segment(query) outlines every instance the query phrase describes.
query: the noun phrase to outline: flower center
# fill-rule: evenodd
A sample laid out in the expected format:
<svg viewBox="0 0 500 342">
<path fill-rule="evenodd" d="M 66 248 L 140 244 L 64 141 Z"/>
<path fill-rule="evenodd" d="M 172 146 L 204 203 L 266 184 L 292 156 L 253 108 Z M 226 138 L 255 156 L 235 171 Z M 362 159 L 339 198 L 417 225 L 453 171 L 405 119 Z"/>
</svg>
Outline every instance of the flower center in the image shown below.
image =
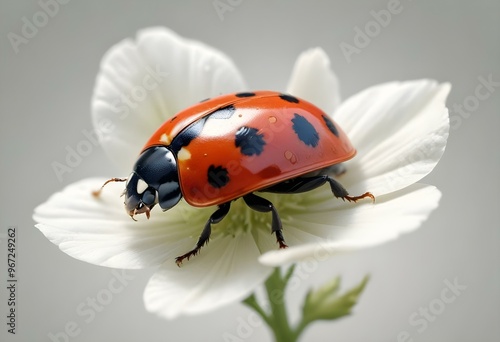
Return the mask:
<svg viewBox="0 0 500 342">
<path fill-rule="evenodd" d="M 228 214 L 218 223 L 212 225 L 212 230 L 211 239 L 221 236 L 231 236 L 235 237 L 241 234 L 252 234 L 255 238 L 257 232 L 262 232 L 264 236 L 269 236 L 269 239 L 273 240 L 275 236 L 271 236 L 271 228 L 272 216 L 271 212 L 259 212 L 248 207 L 243 199 L 239 198 L 231 203 L 231 207 Z M 322 192 L 318 189 L 308 193 L 294 194 L 288 195 L 284 194 L 262 193 L 257 192 L 255 195 L 265 198 L 272 203 L 275 207 L 281 220 L 286 241 L 286 233 L 287 227 L 296 226 L 296 215 L 310 212 L 311 208 L 327 199 L 331 201 L 331 193 L 327 191 Z M 215 212 L 216 207 L 198 208 L 192 207 L 185 203 L 177 206 L 182 216 L 182 220 L 187 223 L 194 237 L 198 237 L 210 216 Z"/>
<path fill-rule="evenodd" d="M 261 212 L 251 209 L 241 197 L 231 202 L 231 207 L 227 215 L 218 223 L 212 224 L 211 241 L 220 237 L 238 237 L 244 234 L 251 234 L 257 245 L 265 251 L 269 246 L 273 246 L 276 239 L 271 230 L 272 212 Z M 333 194 L 326 188 L 298 194 L 284 194 L 262 193 L 256 192 L 255 195 L 265 198 L 273 204 L 282 223 L 285 242 L 290 243 L 292 239 L 291 228 L 302 228 L 305 223 L 301 216 L 321 212 L 327 203 L 331 203 Z M 180 219 L 183 223 L 184 229 L 188 229 L 192 238 L 197 240 L 209 218 L 217 210 L 216 206 L 201 208 L 193 207 L 183 201 L 172 210 L 179 210 L 181 215 Z M 270 239 L 265 241 L 260 239 Z"/>
<path fill-rule="evenodd" d="M 222 221 L 215 227 L 214 232 L 219 232 L 225 236 L 230 235 L 234 236 L 238 234 L 251 232 L 252 229 L 267 229 L 271 222 L 270 218 L 264 213 L 257 212 L 249 208 L 246 204 L 243 199 L 238 199 L 232 203 L 230 211 L 224 220 Z"/>
<path fill-rule="evenodd" d="M 236 236 L 237 234 L 250 233 L 260 230 L 271 233 L 271 228 L 272 216 L 271 212 L 259 212 L 248 207 L 243 199 L 241 198 L 231 203 L 231 208 L 227 216 L 219 223 L 213 226 L 213 234 L 219 234 Z M 275 206 L 284 227 L 296 211 L 304 208 L 303 204 L 305 195 L 288 195 L 264 193 L 257 193 L 258 196 L 263 197 L 270 201 Z"/>
</svg>

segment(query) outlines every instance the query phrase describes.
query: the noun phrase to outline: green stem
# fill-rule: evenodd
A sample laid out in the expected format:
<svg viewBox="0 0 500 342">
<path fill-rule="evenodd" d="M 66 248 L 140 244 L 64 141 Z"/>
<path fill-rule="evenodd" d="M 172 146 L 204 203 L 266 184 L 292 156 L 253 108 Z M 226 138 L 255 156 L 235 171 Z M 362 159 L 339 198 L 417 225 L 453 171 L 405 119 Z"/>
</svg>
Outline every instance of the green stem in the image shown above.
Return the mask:
<svg viewBox="0 0 500 342">
<path fill-rule="evenodd" d="M 276 268 L 271 275 L 265 282 L 265 287 L 267 294 L 269 306 L 269 310 L 264 310 L 258 303 L 254 295 L 254 293 L 242 302 L 255 310 L 263 319 L 272 331 L 274 335 L 275 342 L 296 342 L 300 334 L 292 328 L 289 322 L 285 302 L 285 292 L 286 286 L 293 272 L 294 266 L 292 266 L 285 274 L 282 278 L 280 269 Z"/>
<path fill-rule="evenodd" d="M 351 309 L 357 302 L 359 297 L 367 283 L 369 277 L 367 276 L 356 286 L 342 294 L 339 294 L 340 278 L 335 279 L 314 290 L 309 291 L 304 300 L 301 319 L 298 324 L 294 327 L 290 325 L 288 318 L 285 300 L 285 292 L 287 284 L 293 274 L 294 266 L 291 266 L 282 276 L 280 268 L 275 268 L 273 272 L 265 282 L 265 287 L 267 294 L 267 305 L 263 308 L 258 302 L 254 294 L 252 294 L 242 302 L 257 312 L 262 318 L 273 332 L 275 342 L 297 342 L 299 337 L 308 326 L 312 323 L 319 320 L 335 320 L 351 314 Z"/>
<path fill-rule="evenodd" d="M 254 294 L 252 294 L 242 302 L 254 310 L 261 316 L 268 326 L 272 326 L 272 322 L 269 317 L 267 313 L 261 308 L 256 299 Z"/>
<path fill-rule="evenodd" d="M 270 326 L 275 336 L 275 342 L 294 342 L 298 339 L 293 333 L 293 331 L 288 321 L 288 317 L 285 304 L 285 290 L 287 282 L 287 279 L 281 277 L 281 273 L 279 268 L 276 268 L 272 274 L 265 283 L 265 286 L 271 310 L 271 316 L 274 324 Z"/>
</svg>

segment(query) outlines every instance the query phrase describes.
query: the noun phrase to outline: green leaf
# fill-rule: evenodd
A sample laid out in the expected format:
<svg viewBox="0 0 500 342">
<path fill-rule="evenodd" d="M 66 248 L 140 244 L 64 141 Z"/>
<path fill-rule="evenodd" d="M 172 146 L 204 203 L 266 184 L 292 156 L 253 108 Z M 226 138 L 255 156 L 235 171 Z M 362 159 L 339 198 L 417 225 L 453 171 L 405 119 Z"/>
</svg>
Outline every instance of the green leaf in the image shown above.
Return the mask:
<svg viewBox="0 0 500 342">
<path fill-rule="evenodd" d="M 340 284 L 340 278 L 338 277 L 332 281 L 315 290 L 310 290 L 306 297 L 303 308 L 302 328 L 314 321 L 321 320 L 332 320 L 340 318 L 350 314 L 352 309 L 357 302 L 359 297 L 368 281 L 369 277 L 366 275 L 358 285 L 341 295 L 338 295 Z"/>
</svg>

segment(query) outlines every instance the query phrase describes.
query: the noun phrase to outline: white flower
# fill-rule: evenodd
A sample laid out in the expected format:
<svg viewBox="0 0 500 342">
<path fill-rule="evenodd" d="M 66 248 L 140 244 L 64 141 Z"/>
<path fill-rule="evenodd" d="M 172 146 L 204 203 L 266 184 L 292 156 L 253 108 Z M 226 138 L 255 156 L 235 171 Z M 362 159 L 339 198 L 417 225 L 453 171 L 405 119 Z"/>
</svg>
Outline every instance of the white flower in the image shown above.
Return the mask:
<svg viewBox="0 0 500 342">
<path fill-rule="evenodd" d="M 370 191 L 377 197 L 374 205 L 369 199 L 352 204 L 334 198 L 328 186 L 299 195 L 261 194 L 274 203 L 282 219 L 284 235 L 289 248 L 280 251 L 270 231 L 270 214 L 254 212 L 239 200 L 232 205 L 230 213 L 221 223 L 214 225 L 210 243 L 179 269 L 174 258 L 193 248 L 204 224 L 215 208 L 193 208 L 182 201 L 174 208 L 164 213 L 158 209 L 152 210 L 150 220 L 141 217 L 136 223 L 124 211 L 122 198 L 123 183 L 111 183 L 97 200 L 90 193 L 99 188 L 106 179 L 86 179 L 68 186 L 35 209 L 34 218 L 40 231 L 64 252 L 80 260 L 103 266 L 130 269 L 158 266 L 158 270 L 146 286 L 144 297 L 147 309 L 168 318 L 184 314 L 202 313 L 245 298 L 273 272 L 271 267 L 339 251 L 356 249 L 383 243 L 418 227 L 438 205 L 440 193 L 435 187 L 416 183 L 434 168 L 445 149 L 449 124 L 445 102 L 450 86 L 430 80 L 388 83 L 372 87 L 340 103 L 337 81 L 324 50 L 317 48 L 302 53 L 296 63 L 286 92 L 310 101 L 332 115 L 348 135 L 358 151 L 357 157 L 346 163 L 347 172 L 338 179 L 350 193 L 355 195 Z M 122 171 L 121 177 L 128 175 L 143 145 L 162 122 L 184 108 L 205 98 L 236 91 L 249 90 L 238 70 L 224 54 L 198 42 L 187 40 L 164 28 L 153 28 L 140 31 L 136 40 L 124 40 L 110 49 L 103 59 L 92 102 L 92 118 L 103 148 Z"/>
</svg>

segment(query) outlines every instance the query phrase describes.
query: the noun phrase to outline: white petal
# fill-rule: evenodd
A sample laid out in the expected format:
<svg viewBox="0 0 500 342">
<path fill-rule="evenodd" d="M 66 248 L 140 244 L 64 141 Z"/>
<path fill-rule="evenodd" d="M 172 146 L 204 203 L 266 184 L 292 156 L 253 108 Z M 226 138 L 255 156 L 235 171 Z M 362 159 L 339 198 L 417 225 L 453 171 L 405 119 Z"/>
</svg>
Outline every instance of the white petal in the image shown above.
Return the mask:
<svg viewBox="0 0 500 342">
<path fill-rule="evenodd" d="M 258 259 L 262 263 L 269 266 L 276 266 L 311 258 L 320 260 L 339 252 L 349 251 L 376 245 L 395 239 L 400 235 L 414 230 L 419 227 L 422 223 L 438 205 L 441 194 L 435 187 L 421 184 L 414 184 L 403 190 L 379 197 L 375 204 L 367 203 L 347 204 L 337 207 L 337 210 L 314 211 L 297 214 L 294 218 L 294 227 L 284 226 L 284 233 L 290 247 L 284 250 L 276 250 L 265 253 Z"/>
<path fill-rule="evenodd" d="M 180 269 L 174 262 L 166 262 L 152 278 L 147 285 L 144 296 L 145 304 L 148 310 L 168 319 L 181 315 L 197 314 L 213 310 L 233 302 L 242 300 L 252 293 L 271 273 L 273 269 L 259 264 L 257 260 L 260 253 L 251 235 L 247 234 L 239 234 L 235 236 L 220 236 L 211 240 L 209 244 L 202 249 L 200 254 L 185 262 Z"/>
<path fill-rule="evenodd" d="M 303 52 L 298 58 L 296 62 L 290 79 L 287 88 L 287 92 L 313 103 L 327 113 L 332 114 L 338 106 L 340 102 L 340 95 L 337 77 L 332 70 L 330 66 L 330 61 L 326 53 L 320 48 L 314 48 Z"/>
<path fill-rule="evenodd" d="M 95 129 L 99 132 L 101 144 L 111 159 L 126 171 L 132 166 L 140 150 L 154 131 L 168 118 L 181 110 L 206 98 L 221 94 L 245 89 L 245 83 L 240 73 L 231 60 L 221 52 L 199 42 L 184 39 L 166 28 L 150 28 L 139 32 L 135 41 L 128 38 L 112 47 L 103 58 L 100 71 L 97 78 L 92 101 L 92 116 Z"/>
<path fill-rule="evenodd" d="M 177 207 L 164 214 L 161 210 L 153 209 L 151 213 L 151 219 L 146 220 L 144 216 L 138 217 L 138 222 L 133 221 L 124 210 L 123 200 L 120 196 L 124 188 L 124 183 L 108 184 L 98 199 L 92 196 L 91 191 L 99 189 L 105 179 L 85 179 L 67 187 L 61 192 L 55 193 L 47 201 L 36 208 L 33 219 L 38 223 L 36 227 L 52 242 L 58 246 L 62 251 L 75 258 L 94 264 L 111 267 L 133 269 L 162 264 L 167 258 L 171 260 L 181 252 L 183 247 L 182 243 L 192 235 L 200 234 L 200 225 L 186 225 L 186 217 L 182 214 L 182 210 L 195 210 L 184 203 L 180 203 Z"/>
<path fill-rule="evenodd" d="M 448 111 L 445 105 L 446 98 L 450 90 L 450 84 L 439 84 L 430 80 L 400 82 L 393 82 L 372 87 L 346 100 L 333 117 L 347 133 L 358 152 L 357 156 L 351 161 L 346 163 L 348 172 L 338 180 L 352 193 L 370 191 L 376 196 L 398 190 L 418 181 L 430 172 L 435 167 L 442 155 L 446 145 L 449 129 Z"/>
</svg>

